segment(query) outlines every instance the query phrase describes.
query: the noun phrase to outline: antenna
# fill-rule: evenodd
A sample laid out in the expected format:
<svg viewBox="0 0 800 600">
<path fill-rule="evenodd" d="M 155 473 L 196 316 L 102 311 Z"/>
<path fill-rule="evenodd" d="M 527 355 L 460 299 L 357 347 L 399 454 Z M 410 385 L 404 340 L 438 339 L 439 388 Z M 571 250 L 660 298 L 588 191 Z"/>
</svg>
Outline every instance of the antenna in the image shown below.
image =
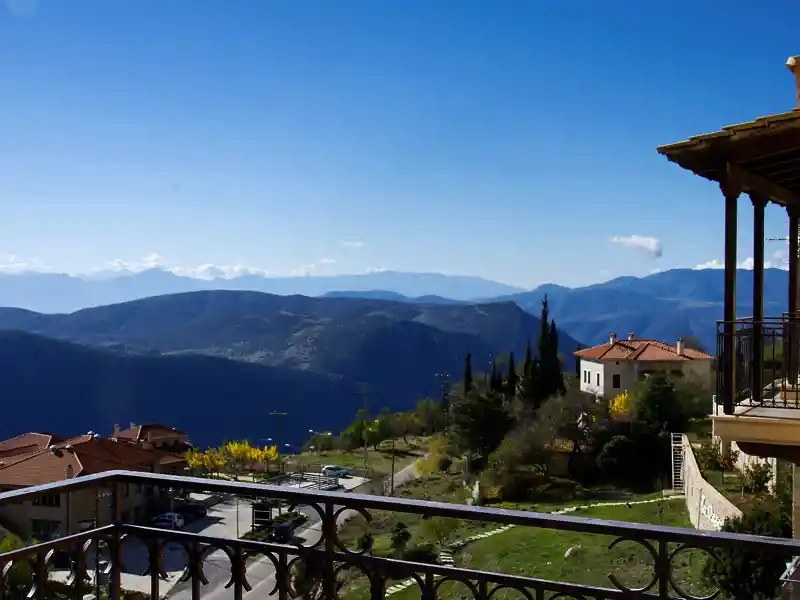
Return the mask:
<svg viewBox="0 0 800 600">
<path fill-rule="evenodd" d="M 789 242 L 791 238 L 787 237 L 768 237 L 767 236 L 766 241 L 771 242 Z M 789 259 L 787 258 L 783 260 L 784 265 L 789 263 Z"/>
</svg>

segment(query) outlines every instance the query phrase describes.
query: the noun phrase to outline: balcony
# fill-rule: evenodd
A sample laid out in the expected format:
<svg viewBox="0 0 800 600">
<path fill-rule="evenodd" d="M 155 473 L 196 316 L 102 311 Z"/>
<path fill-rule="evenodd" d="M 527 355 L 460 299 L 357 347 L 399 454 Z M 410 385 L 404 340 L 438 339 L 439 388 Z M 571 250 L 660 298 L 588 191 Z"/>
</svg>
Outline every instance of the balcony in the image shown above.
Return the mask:
<svg viewBox="0 0 800 600">
<path fill-rule="evenodd" d="M 0 508 L 56 493 L 69 497 L 79 491 L 89 491 L 98 501 L 97 520 L 89 530 L 0 555 L 0 600 L 18 599 L 81 598 L 87 593 L 116 599 L 123 597 L 123 581 L 131 571 L 126 564 L 132 544 L 142 548 L 147 592 L 152 599 L 165 597 L 169 577 L 164 563 L 169 546 L 170 571 L 180 570 L 180 584 L 169 593 L 172 598 L 231 597 L 326 598 L 347 598 L 349 594 L 341 588 L 343 572 L 359 572 L 367 584 L 359 597 L 383 598 L 401 582 L 425 600 L 437 598 L 445 585 L 458 584 L 463 590 L 460 596 L 486 600 L 512 595 L 531 600 L 566 598 L 622 599 L 714 597 L 689 591 L 694 582 L 680 580 L 687 552 L 700 550 L 712 556 L 721 549 L 734 547 L 759 553 L 768 552 L 789 562 L 800 553 L 800 541 L 730 534 L 510 510 L 491 509 L 413 500 L 292 489 L 281 487 L 119 471 L 0 494 Z M 609 586 L 602 587 L 372 556 L 365 548 L 350 548 L 338 538 L 339 525 L 350 515 L 359 514 L 368 519 L 375 514 L 398 513 L 467 520 L 479 523 L 505 525 L 603 536 L 609 543 L 609 553 L 622 544 L 638 546 L 646 560 L 640 564 L 644 582 L 635 586 L 616 577 L 611 560 L 606 567 L 594 559 L 586 570 L 600 569 Z M 313 535 L 308 539 L 286 543 L 262 542 L 137 525 L 122 520 L 122 495 L 126 483 L 227 496 L 250 497 L 304 507 L 312 514 Z M 104 578 L 89 575 L 100 559 L 94 548 L 106 548 Z M 10 585 L 15 567 L 23 563 L 29 567 L 30 579 Z M 55 583 L 56 557 L 67 558 L 59 583 Z M 101 503 L 109 509 L 110 523 L 103 523 Z"/>
<path fill-rule="evenodd" d="M 749 444 L 748 454 L 793 459 L 800 458 L 800 344 L 800 315 L 792 316 L 786 313 L 779 317 L 767 317 L 758 321 L 751 318 L 717 322 L 717 392 L 713 420 L 716 434 L 723 440 Z M 732 377 L 726 375 L 726 365 L 733 363 Z M 733 361 L 725 361 L 728 351 L 734 355 Z"/>
<path fill-rule="evenodd" d="M 717 322 L 717 392 L 713 420 L 715 434 L 724 440 L 746 444 L 748 454 L 793 460 L 800 457 L 800 341 L 800 315 L 792 316 L 786 313 L 778 317 L 766 317 L 760 320 L 749 318 Z M 732 377 L 726 373 L 726 355 L 729 351 L 734 356 Z"/>
</svg>

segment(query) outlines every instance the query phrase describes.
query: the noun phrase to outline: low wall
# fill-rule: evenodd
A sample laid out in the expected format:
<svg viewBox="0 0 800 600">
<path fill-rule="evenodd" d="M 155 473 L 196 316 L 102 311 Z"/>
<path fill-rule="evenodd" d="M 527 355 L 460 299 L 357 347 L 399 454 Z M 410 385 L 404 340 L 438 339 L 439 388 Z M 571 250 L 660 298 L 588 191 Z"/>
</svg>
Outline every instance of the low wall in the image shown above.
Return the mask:
<svg viewBox="0 0 800 600">
<path fill-rule="evenodd" d="M 737 508 L 709 483 L 703 478 L 687 436 L 683 434 L 682 438 L 683 458 L 683 477 L 685 500 L 691 523 L 696 529 L 705 530 L 720 530 L 726 518 L 736 518 L 742 515 L 741 511 Z"/>
<path fill-rule="evenodd" d="M 381 496 L 386 495 L 389 485 L 387 477 L 381 477 L 365 481 L 365 482 L 360 485 L 350 490 L 351 493 L 369 495 L 374 495 Z"/>
</svg>

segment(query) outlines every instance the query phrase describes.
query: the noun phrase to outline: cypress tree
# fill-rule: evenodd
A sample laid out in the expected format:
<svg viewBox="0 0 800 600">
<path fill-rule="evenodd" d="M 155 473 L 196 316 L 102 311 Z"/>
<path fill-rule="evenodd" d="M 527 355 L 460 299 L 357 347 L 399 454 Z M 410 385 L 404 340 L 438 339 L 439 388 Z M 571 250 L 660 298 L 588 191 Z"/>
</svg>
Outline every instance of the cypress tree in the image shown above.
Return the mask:
<svg viewBox="0 0 800 600">
<path fill-rule="evenodd" d="M 498 391 L 499 387 L 499 375 L 497 369 L 496 362 L 493 358 L 492 363 L 492 368 L 489 382 L 490 384 L 490 391 L 494 392 Z"/>
<path fill-rule="evenodd" d="M 550 328 L 549 309 L 547 296 L 545 296 L 542 302 L 542 307 L 540 315 L 540 333 L 538 343 L 539 377 L 540 389 L 540 400 L 543 400 L 551 396 L 557 388 L 554 372 L 558 369 L 557 364 L 554 364 L 554 357 L 550 332 Z"/>
<path fill-rule="evenodd" d="M 506 385 L 507 395 L 512 397 L 516 394 L 518 377 L 516 373 L 515 360 L 514 354 L 512 350 L 509 355 L 509 362 L 507 378 Z"/>
<path fill-rule="evenodd" d="M 558 348 L 558 335 L 555 321 L 551 319 L 548 335 L 548 354 L 550 362 L 549 367 L 551 370 L 548 376 L 549 381 L 548 396 L 557 393 L 563 393 L 564 389 L 563 378 L 561 370 L 561 365 Z"/>
<path fill-rule="evenodd" d="M 532 363 L 532 351 L 531 347 L 530 338 L 528 338 L 526 345 L 525 357 L 523 365 L 523 376 L 528 373 L 531 367 Z"/>
<path fill-rule="evenodd" d="M 471 357 L 471 353 L 468 352 L 466 356 L 465 363 L 465 368 L 463 380 L 464 386 L 464 392 L 465 394 L 471 391 L 473 383 L 472 372 Z"/>
</svg>

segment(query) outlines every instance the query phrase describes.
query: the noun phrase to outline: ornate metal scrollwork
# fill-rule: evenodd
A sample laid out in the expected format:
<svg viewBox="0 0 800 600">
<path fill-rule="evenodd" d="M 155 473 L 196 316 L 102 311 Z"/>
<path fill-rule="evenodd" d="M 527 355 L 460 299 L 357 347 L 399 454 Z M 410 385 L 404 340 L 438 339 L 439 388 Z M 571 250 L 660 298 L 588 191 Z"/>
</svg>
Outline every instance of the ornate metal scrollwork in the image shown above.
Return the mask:
<svg viewBox="0 0 800 600">
<path fill-rule="evenodd" d="M 489 600 L 499 591 L 509 590 L 518 592 L 523 595 L 526 600 L 534 600 L 533 596 L 527 588 L 514 586 L 507 584 L 498 584 L 493 587 L 487 594 L 486 599 Z"/>
<path fill-rule="evenodd" d="M 363 555 L 371 551 L 373 543 L 371 536 L 368 538 L 368 542 L 364 547 L 357 550 L 352 550 L 342 543 L 338 534 L 338 524 L 339 518 L 345 511 L 352 511 L 361 515 L 369 525 L 372 521 L 372 517 L 369 512 L 362 508 L 358 507 L 354 508 L 344 507 L 339 507 L 333 514 L 333 526 L 331 529 L 333 532 L 333 542 L 336 548 L 347 554 L 356 555 Z"/>
<path fill-rule="evenodd" d="M 618 545 L 624 542 L 631 542 L 639 545 L 646 549 L 653 560 L 653 575 L 651 580 L 644 586 L 637 588 L 632 588 L 625 585 L 620 582 L 614 573 L 609 573 L 608 577 L 612 584 L 618 589 L 624 592 L 634 594 L 646 593 L 655 586 L 658 580 L 658 574 L 656 568 L 658 560 L 658 552 L 648 540 L 628 537 L 621 537 L 616 539 L 608 546 L 608 550 L 611 550 Z"/>
<path fill-rule="evenodd" d="M 706 596 L 695 596 L 686 592 L 680 584 L 676 581 L 674 565 L 672 564 L 675 557 L 681 553 L 692 550 L 698 550 L 704 552 L 712 558 L 715 562 L 720 563 L 720 558 L 712 549 L 695 545 L 687 544 L 679 544 L 670 554 L 668 558 L 669 566 L 669 582 L 674 591 L 682 598 L 689 600 L 712 600 L 718 596 L 721 592 L 721 588 Z"/>
</svg>

